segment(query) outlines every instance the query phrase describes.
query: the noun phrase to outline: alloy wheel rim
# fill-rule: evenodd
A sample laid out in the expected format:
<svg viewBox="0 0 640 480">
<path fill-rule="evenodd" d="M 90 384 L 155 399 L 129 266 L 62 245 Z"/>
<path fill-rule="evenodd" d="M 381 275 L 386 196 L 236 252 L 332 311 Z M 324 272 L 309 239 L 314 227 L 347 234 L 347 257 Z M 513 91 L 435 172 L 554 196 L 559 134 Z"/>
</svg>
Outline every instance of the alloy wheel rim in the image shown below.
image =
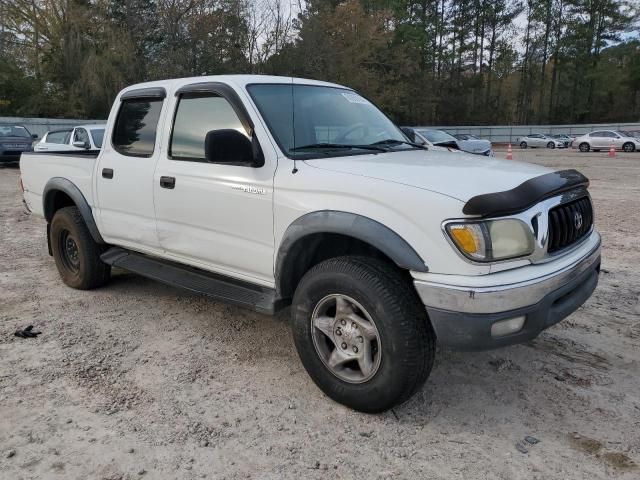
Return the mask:
<svg viewBox="0 0 640 480">
<path fill-rule="evenodd" d="M 379 370 L 382 354 L 379 333 L 371 316 L 359 303 L 349 296 L 338 294 L 333 294 L 325 297 L 317 303 L 311 317 L 311 334 L 316 351 L 323 363 L 332 374 L 345 382 L 355 384 L 363 383 L 371 379 Z"/>
</svg>

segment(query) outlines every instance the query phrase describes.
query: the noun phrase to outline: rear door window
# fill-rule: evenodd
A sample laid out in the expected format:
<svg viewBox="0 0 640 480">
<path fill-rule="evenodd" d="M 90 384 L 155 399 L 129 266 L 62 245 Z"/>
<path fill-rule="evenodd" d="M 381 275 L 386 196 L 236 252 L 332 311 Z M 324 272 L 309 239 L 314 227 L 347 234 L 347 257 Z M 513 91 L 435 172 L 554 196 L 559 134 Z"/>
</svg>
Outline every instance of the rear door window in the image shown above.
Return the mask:
<svg viewBox="0 0 640 480">
<path fill-rule="evenodd" d="M 112 138 L 112 143 L 115 150 L 125 156 L 149 157 L 153 154 L 155 145 L 157 127 L 163 101 L 162 99 L 139 99 L 133 98 L 122 101 L 116 121 Z"/>
<path fill-rule="evenodd" d="M 46 139 L 46 143 L 60 144 L 64 144 L 68 143 L 71 134 L 71 130 L 66 131 L 56 131 L 48 133 Z"/>
</svg>

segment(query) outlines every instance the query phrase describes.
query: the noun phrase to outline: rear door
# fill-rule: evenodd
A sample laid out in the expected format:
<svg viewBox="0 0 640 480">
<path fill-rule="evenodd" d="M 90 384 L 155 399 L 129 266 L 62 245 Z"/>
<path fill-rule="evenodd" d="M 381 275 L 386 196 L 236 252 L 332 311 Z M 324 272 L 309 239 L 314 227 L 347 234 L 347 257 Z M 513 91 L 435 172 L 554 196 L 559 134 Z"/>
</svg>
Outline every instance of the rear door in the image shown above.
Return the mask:
<svg viewBox="0 0 640 480">
<path fill-rule="evenodd" d="M 589 134 L 592 149 L 596 149 L 608 147 L 608 142 L 611 140 L 608 135 L 608 132 L 604 131 L 597 131 Z"/>
<path fill-rule="evenodd" d="M 47 132 L 41 141 L 37 143 L 33 150 L 37 151 L 64 151 L 71 150 L 70 141 L 73 129 L 69 129 L 67 130 L 60 130 Z"/>
<path fill-rule="evenodd" d="M 164 130 L 171 133 L 165 141 L 166 148 L 162 152 L 154 178 L 154 184 L 157 226 L 160 244 L 170 258 L 205 269 L 267 286 L 273 286 L 274 233 L 273 228 L 273 179 L 277 162 L 274 151 L 262 126 L 253 122 L 238 95 L 230 86 L 217 82 L 184 85 L 172 98 L 170 109 L 166 117 Z M 229 129 L 238 131 L 253 141 L 264 154 L 265 162 L 261 167 L 229 164 L 206 159 L 204 147 L 206 134 L 211 131 Z"/>
<path fill-rule="evenodd" d="M 166 92 L 162 86 L 126 91 L 113 107 L 112 116 L 117 115 L 106 131 L 95 180 L 98 200 L 97 215 L 102 235 L 107 242 L 143 251 L 158 249 L 159 245 L 155 225 L 155 216 L 153 192 L 153 176 L 157 160 L 160 156 L 160 121 L 164 111 Z"/>
</svg>

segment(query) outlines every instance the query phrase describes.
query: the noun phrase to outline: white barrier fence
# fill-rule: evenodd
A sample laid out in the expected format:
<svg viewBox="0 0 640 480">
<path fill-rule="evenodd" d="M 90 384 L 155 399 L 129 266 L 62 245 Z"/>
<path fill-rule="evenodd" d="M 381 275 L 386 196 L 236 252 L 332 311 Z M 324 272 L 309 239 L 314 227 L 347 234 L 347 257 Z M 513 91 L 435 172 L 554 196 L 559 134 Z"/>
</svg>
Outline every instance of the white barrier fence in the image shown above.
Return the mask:
<svg viewBox="0 0 640 480">
<path fill-rule="evenodd" d="M 534 133 L 553 134 L 566 134 L 572 136 L 577 136 L 597 130 L 640 130 L 640 123 L 612 123 L 608 124 L 538 125 L 496 126 L 439 126 L 417 127 L 419 128 L 440 129 L 448 132 L 452 134 L 471 134 L 491 141 L 494 143 L 516 143 L 518 138 Z"/>
<path fill-rule="evenodd" d="M 70 128 L 80 125 L 101 124 L 106 123 L 106 120 L 86 120 L 64 119 L 42 118 L 8 117 L 0 117 L 0 125 L 20 125 L 25 127 L 33 134 L 37 134 L 39 139 L 48 131 L 59 129 Z"/>
</svg>

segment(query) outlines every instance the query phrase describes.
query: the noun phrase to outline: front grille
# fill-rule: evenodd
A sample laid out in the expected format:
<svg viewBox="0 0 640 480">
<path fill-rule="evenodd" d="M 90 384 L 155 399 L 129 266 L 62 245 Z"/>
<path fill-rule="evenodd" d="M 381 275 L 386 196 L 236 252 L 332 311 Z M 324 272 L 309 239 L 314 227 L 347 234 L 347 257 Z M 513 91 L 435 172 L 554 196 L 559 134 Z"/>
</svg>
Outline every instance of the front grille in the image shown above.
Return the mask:
<svg viewBox="0 0 640 480">
<path fill-rule="evenodd" d="M 588 234 L 591 229 L 593 222 L 593 212 L 591 202 L 588 197 L 582 197 L 574 201 L 556 206 L 549 211 L 549 235 L 547 252 L 552 253 L 574 244 Z"/>
</svg>

